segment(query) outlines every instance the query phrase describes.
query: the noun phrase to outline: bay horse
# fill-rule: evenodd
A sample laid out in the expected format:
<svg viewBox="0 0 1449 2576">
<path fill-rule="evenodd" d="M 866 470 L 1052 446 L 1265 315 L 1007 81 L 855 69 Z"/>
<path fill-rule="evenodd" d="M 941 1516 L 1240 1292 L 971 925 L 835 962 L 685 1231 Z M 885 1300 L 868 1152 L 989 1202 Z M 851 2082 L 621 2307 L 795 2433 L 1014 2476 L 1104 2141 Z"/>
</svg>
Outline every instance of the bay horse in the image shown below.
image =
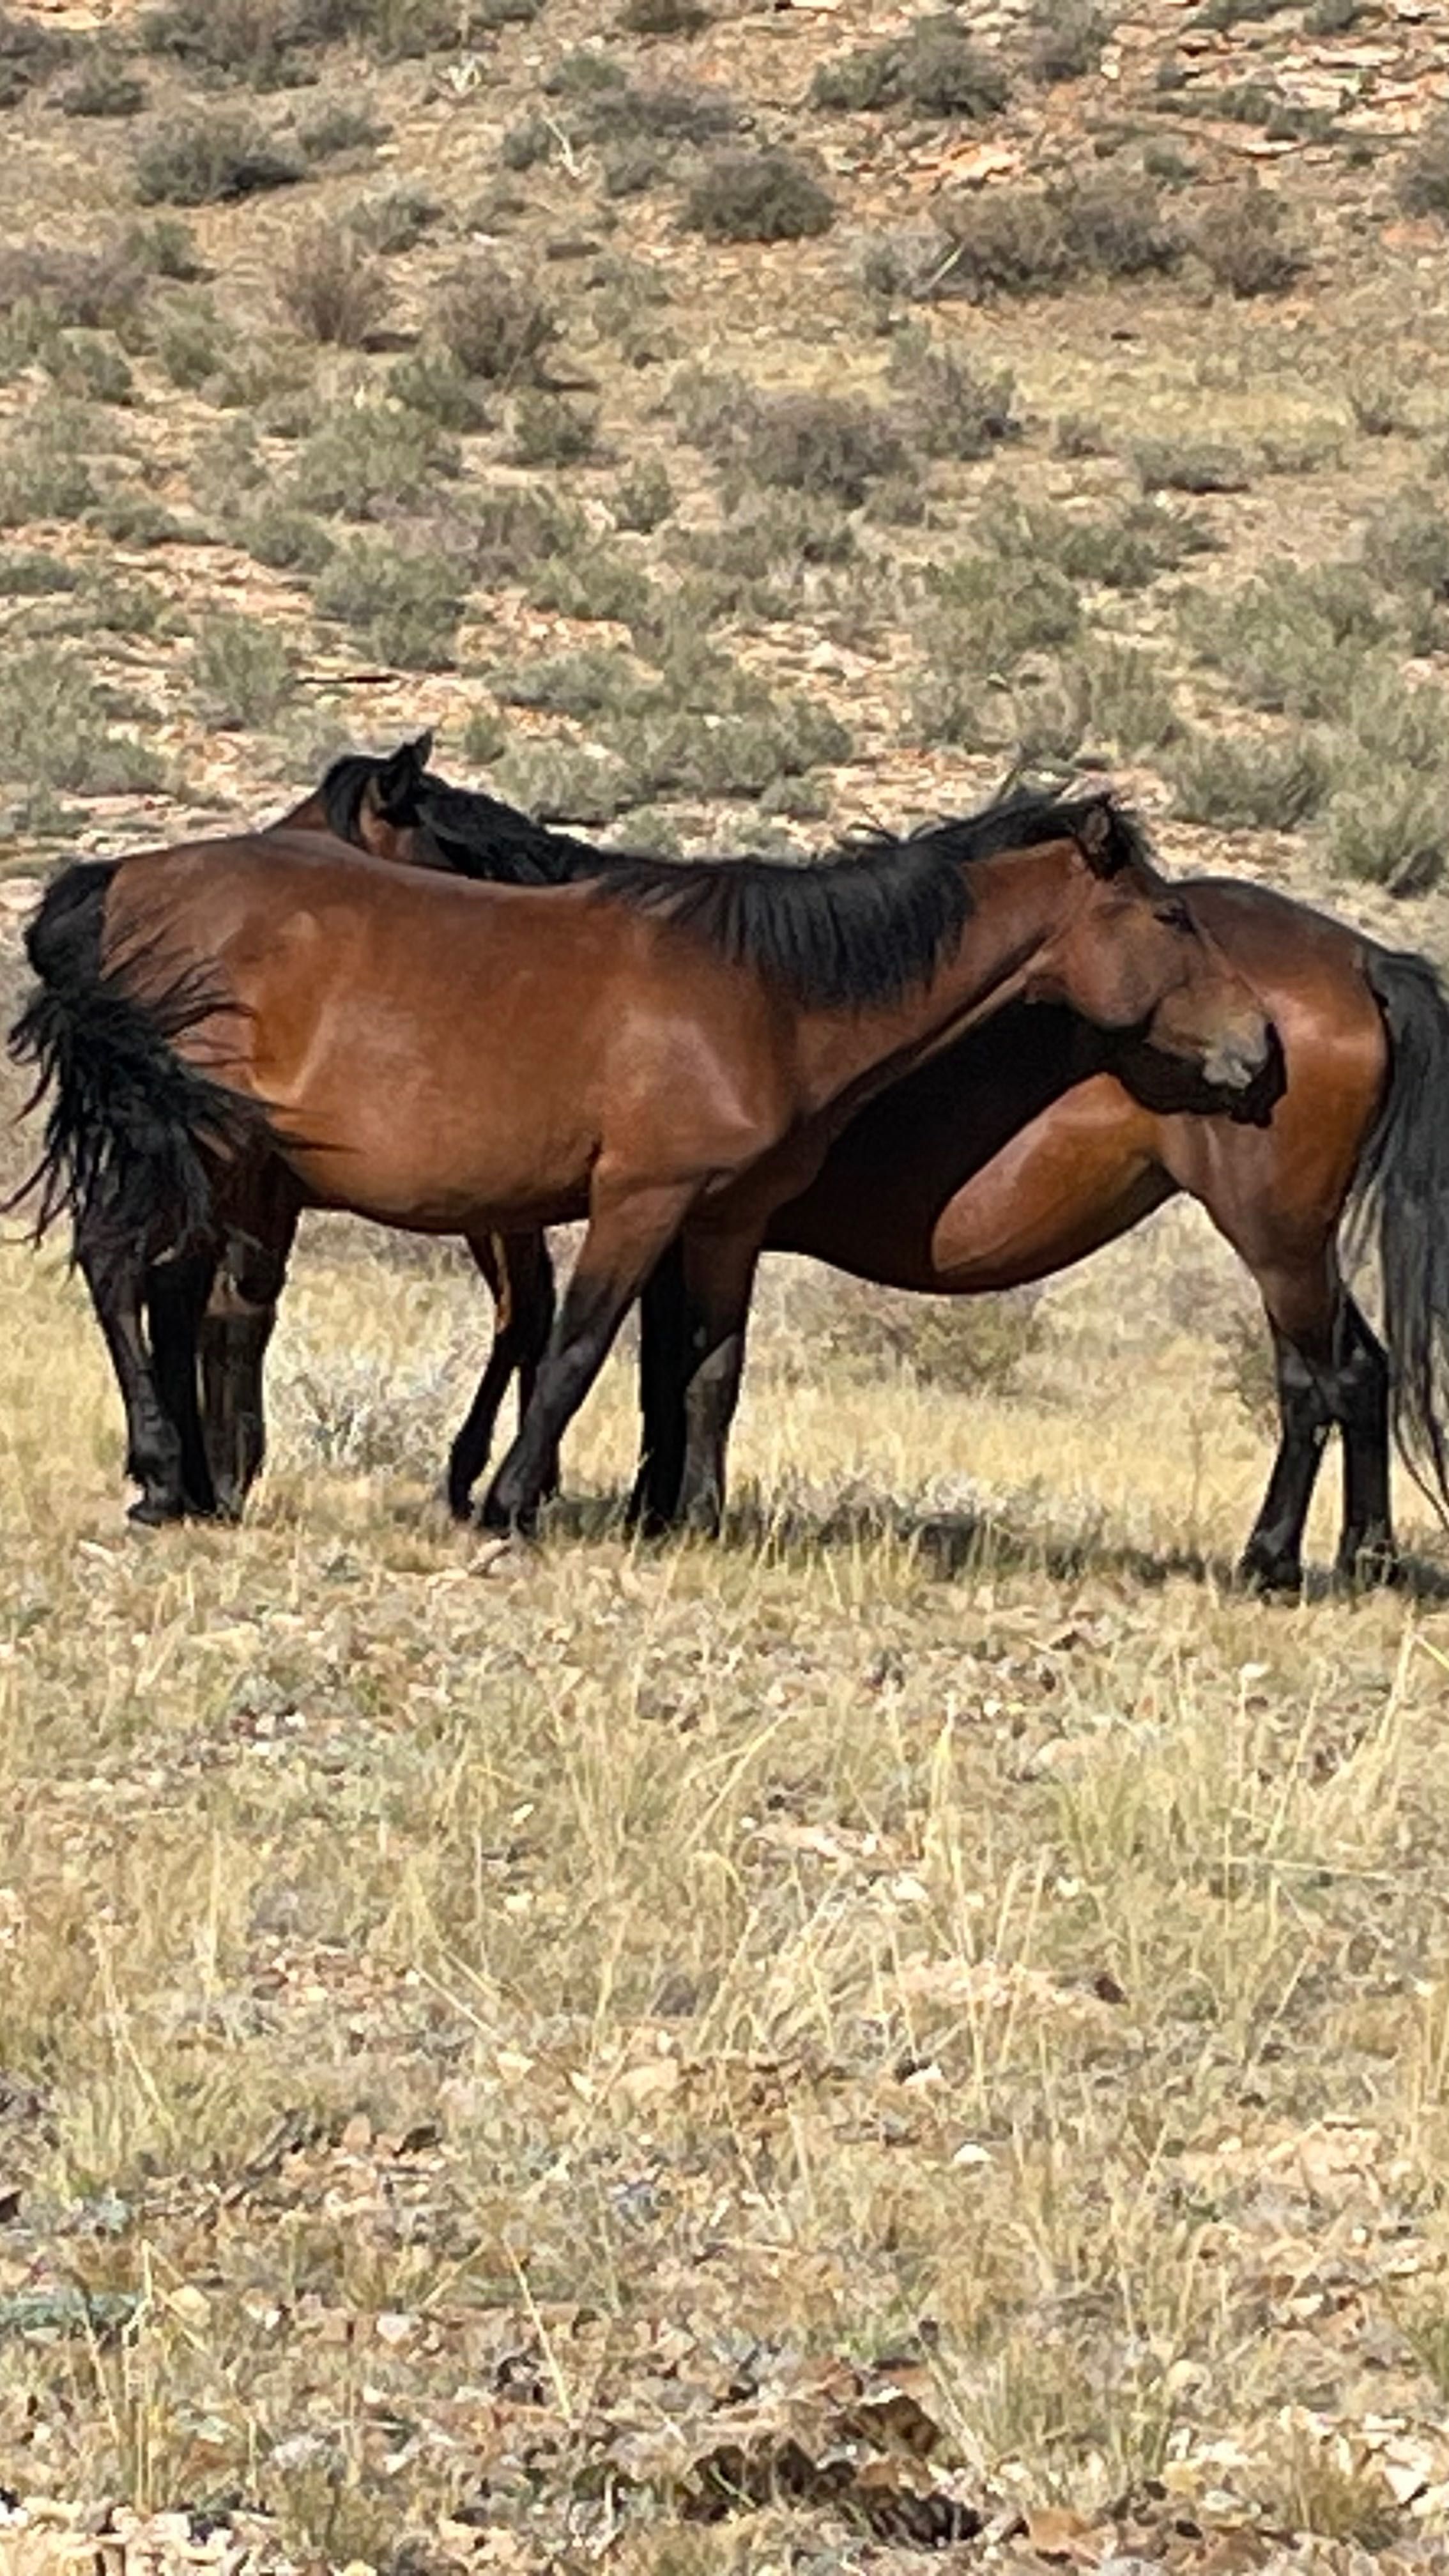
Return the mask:
<svg viewBox="0 0 1449 2576">
<path fill-rule="evenodd" d="M 1449 1501 L 1441 1384 L 1449 1343 L 1449 1007 L 1433 969 L 1273 890 L 1237 880 L 1192 879 L 1179 890 L 1264 1003 L 1284 1047 L 1284 1090 L 1267 1125 L 1190 1115 L 1144 1054 L 1131 1060 L 1067 1010 L 1010 1008 L 876 1097 L 836 1140 L 812 1184 L 769 1219 L 767 1246 L 809 1254 L 878 1284 L 939 1294 L 983 1294 L 1043 1279 L 1124 1234 L 1180 1191 L 1195 1197 L 1253 1275 L 1273 1338 L 1279 1441 L 1265 1496 L 1239 1564 L 1243 1578 L 1266 1589 L 1299 1587 L 1303 1533 L 1325 1444 L 1336 1426 L 1343 1437 L 1343 1514 L 1337 1570 L 1350 1579 L 1390 1578 L 1396 1569 L 1390 1494 L 1390 1422 L 1422 1480 Z M 544 885 L 610 869 L 614 856 L 433 775 L 425 736 L 385 759 L 344 758 L 292 820 L 336 831 L 392 859 Z M 501 1302 L 489 1366 L 449 1459 L 448 1499 L 463 1517 L 489 1450 L 496 1413 L 515 1367 L 526 1384 L 551 1322 L 552 1272 L 539 1239 L 513 1236 L 474 1249 Z M 676 1505 L 682 1435 L 675 1372 L 687 1332 L 678 1257 L 668 1252 L 642 1296 L 645 1461 L 633 1500 L 637 1517 L 665 1524 Z M 1344 1282 L 1346 1252 L 1375 1241 L 1387 1353 Z M 213 1405 L 227 1402 L 228 1354 L 213 1342 Z"/>
<path fill-rule="evenodd" d="M 1152 865 L 1130 820 L 1104 792 L 1072 800 L 1018 794 L 980 815 L 803 869 L 751 858 L 678 867 L 634 856 L 592 880 L 538 890 L 395 866 L 328 837 L 284 829 L 67 867 L 51 884 L 26 936 L 37 985 L 11 1036 L 51 1104 L 39 1169 L 40 1225 L 66 1209 L 127 1404 L 129 1461 L 147 1518 L 178 1517 L 205 1487 L 194 1357 L 168 1379 L 140 1328 L 148 1284 L 171 1260 L 212 1262 L 233 1232 L 257 1236 L 310 1203 L 425 1233 L 519 1232 L 584 1217 L 586 1234 L 522 1423 L 483 1504 L 489 1526 L 530 1526 L 561 1438 L 635 1296 L 676 1235 L 692 1321 L 678 1506 L 695 1526 L 716 1525 L 755 1267 L 771 1216 L 812 1181 L 834 1136 L 873 1092 L 1014 1001 L 1066 1004 L 1096 1026 L 1139 1038 L 1221 1104 L 1250 1114 L 1274 1063 L 1273 1032 L 1254 994 Z"/>
</svg>

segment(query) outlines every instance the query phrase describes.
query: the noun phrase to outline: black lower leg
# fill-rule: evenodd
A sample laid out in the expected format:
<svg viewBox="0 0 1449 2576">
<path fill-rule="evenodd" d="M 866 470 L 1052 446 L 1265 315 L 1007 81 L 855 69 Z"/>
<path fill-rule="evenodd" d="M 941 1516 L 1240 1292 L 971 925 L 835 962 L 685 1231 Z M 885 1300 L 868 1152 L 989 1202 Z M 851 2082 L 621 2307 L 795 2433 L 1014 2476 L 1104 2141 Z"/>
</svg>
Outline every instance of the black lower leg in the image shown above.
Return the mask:
<svg viewBox="0 0 1449 2576">
<path fill-rule="evenodd" d="M 146 1276 L 146 1304 L 155 1381 L 161 1405 L 180 1436 L 183 1502 L 187 1513 L 209 1518 L 217 1506 L 203 1433 L 198 1384 L 198 1339 L 216 1264 L 209 1254 L 188 1253 L 154 1266 Z"/>
<path fill-rule="evenodd" d="M 1302 1536 L 1333 1415 L 1322 1370 L 1310 1361 L 1275 1325 L 1273 1329 L 1280 1425 L 1280 1443 L 1264 1501 L 1241 1561 L 1243 1579 L 1267 1588 L 1296 1589 L 1302 1584 Z"/>
<path fill-rule="evenodd" d="M 641 1455 L 627 1510 L 628 1525 L 656 1535 L 679 1518 L 686 1449 L 686 1390 L 689 1373 L 689 1332 L 681 1248 L 677 1242 L 669 1246 L 642 1291 L 640 1314 Z"/>
<path fill-rule="evenodd" d="M 484 1527 L 530 1530 L 557 1460 L 562 1434 L 601 1366 L 632 1292 L 632 1280 L 622 1293 L 612 1280 L 590 1277 L 581 1281 L 577 1272 L 568 1287 L 550 1345 L 539 1368 L 531 1402 L 523 1424 L 485 1498 L 480 1517 Z"/>
<path fill-rule="evenodd" d="M 1356 1582 L 1391 1581 L 1397 1571 L 1397 1552 L 1393 1535 L 1390 1485 L 1389 1372 L 1385 1350 L 1352 1300 L 1345 1300 L 1341 1333 L 1343 1356 L 1334 1373 L 1333 1408 L 1342 1427 L 1344 1470 L 1344 1523 L 1338 1558 L 1339 1575 Z"/>
<path fill-rule="evenodd" d="M 186 1504 L 180 1432 L 162 1404 L 143 1327 L 145 1268 L 143 1256 L 99 1251 L 82 1241 L 77 1244 L 77 1255 L 109 1353 L 125 1409 L 127 1435 L 126 1472 L 142 1489 L 129 1517 L 141 1523 L 155 1524 L 184 1517 Z"/>
<path fill-rule="evenodd" d="M 274 1306 L 242 1310 L 234 1306 L 207 1315 L 201 1329 L 200 1341 L 206 1446 L 217 1510 L 225 1519 L 239 1518 L 249 1491 L 261 1469 L 265 1457 L 264 1359 L 275 1321 Z"/>
</svg>

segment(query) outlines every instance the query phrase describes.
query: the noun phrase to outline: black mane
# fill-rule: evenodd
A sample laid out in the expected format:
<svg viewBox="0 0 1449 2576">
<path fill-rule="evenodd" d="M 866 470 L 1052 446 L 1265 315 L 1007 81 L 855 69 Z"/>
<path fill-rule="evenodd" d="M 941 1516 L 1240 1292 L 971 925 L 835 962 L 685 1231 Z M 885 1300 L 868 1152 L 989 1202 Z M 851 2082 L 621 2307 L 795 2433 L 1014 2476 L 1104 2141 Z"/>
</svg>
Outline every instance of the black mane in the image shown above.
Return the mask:
<svg viewBox="0 0 1449 2576">
<path fill-rule="evenodd" d="M 422 770 L 390 819 L 420 830 L 437 863 L 474 878 L 535 887 L 598 881 L 601 894 L 686 925 L 731 960 L 766 974 L 806 1008 L 884 1005 L 926 980 L 958 946 L 973 905 L 966 869 L 974 862 L 1013 849 L 1079 836 L 1087 816 L 1106 821 L 1110 864 L 1151 859 L 1140 825 L 1105 790 L 1071 798 L 1017 787 L 970 817 L 925 826 L 902 838 L 874 829 L 812 863 L 745 857 L 678 861 L 602 848 L 536 823 L 517 809 Z M 363 790 L 379 764 L 364 757 L 335 763 L 323 788 L 332 828 L 351 838 Z"/>
</svg>

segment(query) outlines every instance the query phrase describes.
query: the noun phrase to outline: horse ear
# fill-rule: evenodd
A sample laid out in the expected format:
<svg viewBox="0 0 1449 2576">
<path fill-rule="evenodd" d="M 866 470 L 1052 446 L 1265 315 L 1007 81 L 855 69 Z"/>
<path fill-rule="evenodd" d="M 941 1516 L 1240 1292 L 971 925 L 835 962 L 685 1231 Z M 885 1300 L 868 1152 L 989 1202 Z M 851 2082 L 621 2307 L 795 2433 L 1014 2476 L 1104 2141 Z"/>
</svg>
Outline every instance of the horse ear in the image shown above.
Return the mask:
<svg viewBox="0 0 1449 2576">
<path fill-rule="evenodd" d="M 1114 827 L 1112 808 L 1107 800 L 1101 799 L 1084 808 L 1074 827 L 1076 839 L 1091 872 L 1101 878 L 1110 878 L 1122 867 L 1126 855 L 1121 838 Z"/>
<path fill-rule="evenodd" d="M 432 746 L 432 736 L 430 732 L 402 745 L 377 768 L 374 784 L 376 807 L 388 820 L 399 820 L 397 810 L 417 786 L 425 771 Z"/>
</svg>

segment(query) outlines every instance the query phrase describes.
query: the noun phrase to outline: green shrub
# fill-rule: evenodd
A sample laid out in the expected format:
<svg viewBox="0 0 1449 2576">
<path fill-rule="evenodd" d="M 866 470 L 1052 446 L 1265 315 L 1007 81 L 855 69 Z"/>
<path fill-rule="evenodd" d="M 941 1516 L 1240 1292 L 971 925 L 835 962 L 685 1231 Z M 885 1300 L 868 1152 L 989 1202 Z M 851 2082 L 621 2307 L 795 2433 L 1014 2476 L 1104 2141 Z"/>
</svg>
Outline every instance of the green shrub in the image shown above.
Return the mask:
<svg viewBox="0 0 1449 2576">
<path fill-rule="evenodd" d="M 618 23 L 626 32 L 649 35 L 690 36 L 700 31 L 710 20 L 710 12 L 696 0 L 627 0 Z"/>
<path fill-rule="evenodd" d="M 407 253 L 434 228 L 442 211 L 439 203 L 420 188 L 399 185 L 357 202 L 344 218 L 351 233 L 364 248 L 382 257 Z"/>
<path fill-rule="evenodd" d="M 1227 830 L 1255 829 L 1293 831 L 1319 809 L 1330 785 L 1329 765 L 1320 746 L 1308 735 L 1239 738 L 1201 732 L 1187 735 L 1165 764 L 1174 799 L 1174 810 L 1185 819 Z"/>
<path fill-rule="evenodd" d="M 742 412 L 728 444 L 719 449 L 734 476 L 831 499 L 846 508 L 859 508 L 873 479 L 899 469 L 903 455 L 901 437 L 889 417 L 867 403 L 845 396 L 803 393 L 758 396 Z"/>
<path fill-rule="evenodd" d="M 1218 201 L 1199 220 L 1192 243 L 1216 284 L 1242 300 L 1284 291 L 1297 281 L 1308 264 L 1306 252 L 1287 229 L 1287 211 L 1282 201 L 1257 182 L 1251 182 Z"/>
<path fill-rule="evenodd" d="M 230 332 L 223 323 L 209 295 L 170 299 L 155 310 L 150 327 L 150 343 L 154 356 L 172 382 L 184 390 L 198 390 L 218 373 L 232 344 Z"/>
<path fill-rule="evenodd" d="M 1442 882 L 1449 859 L 1449 764 L 1428 775 L 1406 773 L 1388 763 L 1364 765 L 1335 791 L 1325 815 L 1325 844 L 1331 868 L 1340 876 L 1373 883 L 1401 896 L 1424 894 Z"/>
<path fill-rule="evenodd" d="M 189 206 L 228 201 L 295 182 L 303 176 L 303 164 L 295 152 L 274 142 L 252 118 L 242 114 L 211 109 L 185 111 L 173 120 L 154 121 L 136 156 L 135 188 L 141 203 L 170 203 Z"/>
<path fill-rule="evenodd" d="M 810 490 L 773 490 L 742 501 L 719 528 L 680 531 L 673 550 L 677 560 L 748 583 L 763 582 L 806 565 L 840 566 L 850 561 L 858 550 L 851 521 L 827 495 Z"/>
<path fill-rule="evenodd" d="M 35 597 L 75 592 L 81 575 L 76 567 L 43 550 L 22 548 L 0 548 L 0 598 Z"/>
<path fill-rule="evenodd" d="M 57 102 L 65 115 L 72 118 L 126 117 L 136 113 L 146 104 L 146 87 L 127 66 L 125 59 L 98 46 L 57 93 Z"/>
<path fill-rule="evenodd" d="M 646 460 L 615 486 L 609 498 L 616 526 L 622 530 L 649 534 L 671 517 L 676 507 L 676 495 L 667 470 L 659 460 Z"/>
<path fill-rule="evenodd" d="M 335 550 L 335 538 L 322 522 L 303 511 L 285 507 L 270 507 L 243 521 L 238 531 L 240 540 L 253 559 L 273 569 L 295 571 L 311 578 L 321 572 Z"/>
<path fill-rule="evenodd" d="M 338 411 L 307 439 L 297 458 L 292 497 L 305 509 L 363 519 L 388 514 L 428 498 L 442 480 L 458 475 L 461 459 L 455 443 L 418 411 L 386 402 L 374 401 L 351 409 Z"/>
<path fill-rule="evenodd" d="M 464 758 L 476 766 L 488 769 L 504 754 L 510 737 L 507 725 L 494 708 L 477 707 L 469 714 L 462 740 Z"/>
<path fill-rule="evenodd" d="M 1056 565 L 1074 581 L 1127 592 L 1143 589 L 1163 573 L 1212 545 L 1211 535 L 1192 517 L 1150 501 L 1131 504 L 1107 518 L 1083 519 L 1064 512 L 1038 508 L 1024 513 L 1018 542 Z M 1009 527 L 1002 551 L 1013 549 Z"/>
<path fill-rule="evenodd" d="M 1085 273 L 1122 279 L 1169 271 L 1179 263 L 1185 246 L 1181 232 L 1165 212 L 1158 192 L 1148 178 L 1134 179 L 1106 173 L 1081 179 L 1055 192 L 1055 201 L 1065 240 L 1077 267 Z"/>
<path fill-rule="evenodd" d="M 948 256 L 938 264 L 928 291 L 937 298 L 964 295 L 979 300 L 998 295 L 1059 291 L 1076 272 L 1076 259 L 1058 201 L 1041 190 L 1004 186 L 941 202 L 936 209 L 949 243 Z"/>
<path fill-rule="evenodd" d="M 1229 594 L 1185 592 L 1178 604 L 1179 632 L 1196 655 L 1221 670 L 1243 701 L 1264 711 L 1314 718 L 1338 713 L 1361 668 L 1364 654 L 1384 630 L 1369 586 L 1354 579 L 1355 567 L 1324 567 L 1301 573 L 1287 567 L 1270 582 L 1253 581 Z"/>
<path fill-rule="evenodd" d="M 1410 382 L 1395 362 L 1372 359 L 1352 367 L 1343 377 L 1343 391 L 1356 427 L 1364 436 L 1381 437 L 1411 430 Z"/>
<path fill-rule="evenodd" d="M 491 425 L 476 379 L 467 373 L 449 351 L 422 349 L 399 360 L 389 372 L 388 387 L 397 400 L 436 423 L 441 429 L 458 434 L 477 434 Z"/>
<path fill-rule="evenodd" d="M 455 544 L 467 559 L 473 579 L 486 588 L 523 579 L 541 563 L 560 561 L 577 551 L 593 548 L 594 541 L 584 522 L 537 486 L 504 485 L 469 498 L 468 519 L 456 532 Z"/>
<path fill-rule="evenodd" d="M 1384 585 L 1410 595 L 1417 593 L 1440 599 L 1449 597 L 1449 520 L 1435 497 L 1425 489 L 1400 490 L 1371 513 L 1365 523 L 1363 541 L 1365 567 Z"/>
<path fill-rule="evenodd" d="M 793 1328 L 790 1347 L 811 1353 L 810 1368 L 823 1367 L 857 1383 L 904 1377 L 928 1387 L 997 1400 L 1010 1399 L 1030 1361 L 1044 1348 L 1050 1328 L 1036 1287 L 988 1297 L 934 1298 L 911 1296 L 829 1273 L 806 1272 L 790 1284 L 788 1311 Z M 804 1374 L 803 1364 L 791 1358 L 787 1372 Z"/>
<path fill-rule="evenodd" d="M 284 76 L 296 13 L 282 5 L 282 0 L 168 0 L 168 5 L 148 11 L 140 20 L 140 40 L 147 51 L 260 87 L 276 85 Z"/>
<path fill-rule="evenodd" d="M 537 377 L 544 354 L 558 336 L 558 324 L 550 309 L 531 288 L 491 256 L 480 254 L 455 272 L 443 288 L 437 308 L 437 327 L 445 346 L 468 375 L 508 383 Z"/>
<path fill-rule="evenodd" d="M 541 115 L 531 114 L 505 128 L 500 141 L 500 157 L 506 170 L 524 172 L 548 160 L 558 148 L 558 134 L 555 125 Z"/>
<path fill-rule="evenodd" d="M 354 233 L 324 222 L 304 230 L 290 243 L 277 271 L 276 290 L 284 313 L 300 335 L 316 342 L 354 348 L 362 347 L 384 318 L 390 294 L 381 268 L 362 248 Z"/>
<path fill-rule="evenodd" d="M 114 239 L 94 250 L 69 250 L 37 243 L 17 244 L 0 250 L 0 313 L 10 320 L 31 317 L 45 328 L 118 329 L 132 325 L 147 287 L 146 271 L 129 240 Z"/>
<path fill-rule="evenodd" d="M 1441 110 L 1427 121 L 1419 137 L 1401 164 L 1397 191 L 1400 203 L 1408 213 L 1449 219 L 1449 111 Z"/>
<path fill-rule="evenodd" d="M 893 350 L 889 371 L 891 384 L 897 391 L 896 414 L 911 445 L 927 457 L 972 461 L 990 453 L 1000 444 L 1021 432 L 1013 409 L 1015 382 L 1009 371 L 980 375 L 965 356 L 933 346 L 914 332 L 900 336 Z"/>
<path fill-rule="evenodd" d="M 111 490 L 86 513 L 86 524 L 117 544 L 151 546 L 196 537 L 197 531 L 183 522 L 150 492 L 124 487 Z"/>
<path fill-rule="evenodd" d="M 1223 443 L 1159 438 L 1138 442 L 1133 451 L 1133 461 L 1143 489 L 1149 493 L 1172 489 L 1198 495 L 1237 492 L 1249 488 L 1250 478 L 1247 463 L 1241 452 Z"/>
<path fill-rule="evenodd" d="M 107 795 L 155 789 L 164 783 L 164 765 L 150 748 L 114 724 L 105 696 L 81 665 L 48 647 L 10 653 L 6 673 L 6 717 L 0 753 L 14 780 L 29 790 L 33 804 L 43 808 L 46 794 Z"/>
<path fill-rule="evenodd" d="M 569 49 L 553 64 L 543 83 L 545 94 L 573 101 L 596 99 L 600 95 L 623 90 L 628 86 L 626 73 L 611 53 L 601 47 L 586 46 Z"/>
<path fill-rule="evenodd" d="M 603 543 L 556 555 L 524 570 L 529 596 L 536 607 L 585 621 L 617 622 L 631 626 L 647 614 L 653 597 L 649 576 L 633 555 Z"/>
<path fill-rule="evenodd" d="M 0 442 L 0 527 L 12 528 L 37 520 L 75 520 L 98 499 L 89 459 L 58 424 L 37 412 Z"/>
<path fill-rule="evenodd" d="M 352 538 L 339 547 L 318 580 L 314 599 L 320 615 L 345 621 L 378 659 L 397 668 L 431 670 L 452 667 L 458 623 L 462 613 L 462 594 L 457 568 L 450 557 L 428 549 L 404 550 L 393 536 L 383 540 Z"/>
<path fill-rule="evenodd" d="M 1058 568 L 1031 557 L 1013 560 L 978 553 L 927 567 L 927 590 L 946 616 L 935 619 L 929 634 L 975 673 L 1009 672 L 1028 651 L 1050 651 L 1074 641 L 1082 625 L 1080 603 L 1071 580 Z"/>
<path fill-rule="evenodd" d="M 629 781 L 624 766 L 607 754 L 561 741 L 513 741 L 493 767 L 498 794 L 546 822 L 598 825 L 612 820 L 630 801 Z"/>
<path fill-rule="evenodd" d="M 580 406 L 561 397 L 539 391 L 522 392 L 513 405 L 511 460 L 521 466 L 563 468 L 597 455 L 599 446 L 599 414 L 596 408 Z"/>
<path fill-rule="evenodd" d="M 121 238 L 120 248 L 125 257 L 143 272 L 173 282 L 188 284 L 201 280 L 206 274 L 191 226 L 183 216 L 164 215 L 131 224 Z"/>
<path fill-rule="evenodd" d="M 1105 641 L 1088 648 L 1081 663 L 1086 725 L 1096 749 L 1110 749 L 1119 760 L 1153 758 L 1177 738 L 1181 728 L 1171 690 L 1151 653 Z"/>
<path fill-rule="evenodd" d="M 683 216 L 688 227 L 716 240 L 774 242 L 820 235 L 833 224 L 835 207 L 829 194 L 804 166 L 783 151 L 723 154 L 699 175 L 688 193 Z"/>
<path fill-rule="evenodd" d="M 589 102 L 584 121 L 592 141 L 649 141 L 659 144 L 708 144 L 741 129 L 741 114 L 731 97 L 716 89 L 670 82 L 643 88 L 626 81 L 599 89 Z"/>
<path fill-rule="evenodd" d="M 46 373 L 62 393 L 83 400 L 122 405 L 132 401 L 135 389 L 133 373 L 125 356 L 109 336 L 92 330 L 60 330 L 47 340 L 40 354 Z"/>
<path fill-rule="evenodd" d="M 505 704 L 518 705 L 583 721 L 604 712 L 634 711 L 648 698 L 649 686 L 628 654 L 613 648 L 587 647 L 575 651 L 497 667 L 489 671 L 488 684 L 494 696 Z"/>
<path fill-rule="evenodd" d="M 0 111 L 17 105 L 29 89 L 45 81 L 72 57 L 72 40 L 61 31 L 7 9 L 0 9 Z"/>
<path fill-rule="evenodd" d="M 616 729 L 613 740 L 625 759 L 638 797 L 682 796 L 717 798 L 761 795 L 783 777 L 797 777 L 850 759 L 853 745 L 844 727 L 814 699 L 750 689 L 736 705 L 723 704 L 707 724 L 695 711 L 659 704 Z M 727 697 L 728 679 L 721 682 L 720 698 Z"/>
<path fill-rule="evenodd" d="M 1006 102 L 1007 84 L 999 63 L 969 39 L 951 15 L 937 14 L 918 19 L 904 35 L 824 63 L 817 72 L 809 92 L 813 106 L 849 113 L 901 105 L 923 117 L 978 120 L 997 114 Z"/>
<path fill-rule="evenodd" d="M 225 612 L 204 617 L 197 626 L 194 671 L 194 691 L 199 712 L 207 723 L 221 730 L 254 729 L 271 723 L 296 687 L 291 656 L 282 637 L 257 618 Z"/>
<path fill-rule="evenodd" d="M 1093 0 L 1036 0 L 1030 14 L 1027 59 L 1032 78 L 1048 84 L 1079 78 L 1095 70 L 1113 30 L 1113 16 Z"/>
<path fill-rule="evenodd" d="M 371 150 L 388 135 L 389 128 L 365 108 L 342 100 L 330 102 L 298 129 L 298 145 L 309 165 Z"/>
</svg>

